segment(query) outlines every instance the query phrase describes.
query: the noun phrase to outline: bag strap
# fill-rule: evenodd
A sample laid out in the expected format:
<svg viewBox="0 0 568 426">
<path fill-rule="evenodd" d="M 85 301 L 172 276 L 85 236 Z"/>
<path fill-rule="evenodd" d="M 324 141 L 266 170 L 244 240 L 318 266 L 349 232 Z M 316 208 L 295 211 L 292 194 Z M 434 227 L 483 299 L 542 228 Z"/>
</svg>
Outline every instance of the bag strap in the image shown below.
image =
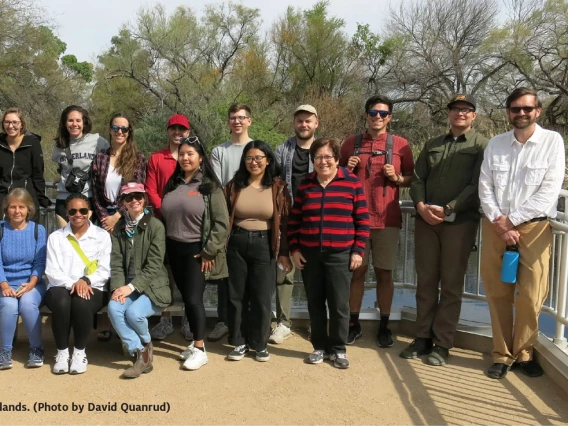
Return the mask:
<svg viewBox="0 0 568 426">
<path fill-rule="evenodd" d="M 354 151 L 353 156 L 358 156 L 360 151 L 361 146 L 363 137 L 363 134 L 357 134 L 355 138 Z"/>
<path fill-rule="evenodd" d="M 39 231 L 38 230 L 39 226 L 37 222 L 34 222 L 35 225 L 34 230 L 34 236 L 36 243 L 38 240 L 38 235 Z M 1 223 L 0 228 L 0 240 L 1 242 L 3 238 L 5 221 Z"/>
<path fill-rule="evenodd" d="M 392 134 L 388 133 L 387 132 L 386 147 L 386 155 L 385 164 L 392 164 L 393 151 L 394 147 L 394 140 Z M 383 194 L 383 196 L 386 196 L 387 187 L 388 183 L 387 184 L 387 179 L 384 179 Z"/>
<path fill-rule="evenodd" d="M 65 150 L 67 161 L 70 167 L 74 166 L 73 165 L 73 161 L 71 152 L 70 147 L 71 146 L 67 146 L 67 147 Z"/>
<path fill-rule="evenodd" d="M 77 253 L 78 253 L 82 260 L 85 264 L 87 267 L 90 263 L 90 261 L 84 253 L 80 247 L 78 242 L 73 236 L 69 234 L 67 237 L 68 240 L 71 244 Z"/>
</svg>

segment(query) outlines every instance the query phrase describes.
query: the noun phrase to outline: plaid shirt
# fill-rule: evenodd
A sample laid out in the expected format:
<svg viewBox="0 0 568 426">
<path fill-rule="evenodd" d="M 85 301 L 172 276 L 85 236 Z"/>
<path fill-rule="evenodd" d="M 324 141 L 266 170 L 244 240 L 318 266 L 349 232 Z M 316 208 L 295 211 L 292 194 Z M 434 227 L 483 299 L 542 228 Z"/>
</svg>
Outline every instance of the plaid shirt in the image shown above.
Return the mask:
<svg viewBox="0 0 568 426">
<path fill-rule="evenodd" d="M 91 175 L 93 187 L 93 192 L 94 210 L 99 221 L 108 216 L 107 207 L 114 205 L 107 197 L 105 193 L 105 185 L 110 163 L 110 155 L 111 147 L 105 151 L 99 152 L 93 161 L 91 171 Z M 146 177 L 146 162 L 143 154 L 138 152 L 137 164 L 132 181 L 144 184 Z M 123 217 L 126 212 L 122 207 L 118 209 Z M 124 178 L 121 185 L 125 183 Z"/>
</svg>

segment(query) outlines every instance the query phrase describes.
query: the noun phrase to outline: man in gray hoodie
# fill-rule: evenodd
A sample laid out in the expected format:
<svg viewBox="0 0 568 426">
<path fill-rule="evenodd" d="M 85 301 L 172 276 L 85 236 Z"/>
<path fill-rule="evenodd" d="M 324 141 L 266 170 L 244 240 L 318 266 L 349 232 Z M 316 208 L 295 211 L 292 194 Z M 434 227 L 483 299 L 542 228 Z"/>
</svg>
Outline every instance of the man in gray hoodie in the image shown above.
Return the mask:
<svg viewBox="0 0 568 426">
<path fill-rule="evenodd" d="M 275 156 L 281 167 L 281 178 L 286 181 L 293 200 L 300 182 L 309 173 L 313 172 L 313 163 L 310 158 L 309 150 L 314 140 L 315 131 L 318 127 L 319 121 L 316 109 L 310 105 L 301 105 L 294 111 L 293 122 L 295 135 L 276 148 Z M 273 329 L 269 339 L 270 343 L 280 344 L 291 335 L 291 321 L 290 317 L 292 293 L 294 285 L 294 279 L 295 269 L 288 271 L 282 269 L 282 265 L 278 265 L 277 274 L 276 298 L 277 318 L 277 326 Z"/>
</svg>

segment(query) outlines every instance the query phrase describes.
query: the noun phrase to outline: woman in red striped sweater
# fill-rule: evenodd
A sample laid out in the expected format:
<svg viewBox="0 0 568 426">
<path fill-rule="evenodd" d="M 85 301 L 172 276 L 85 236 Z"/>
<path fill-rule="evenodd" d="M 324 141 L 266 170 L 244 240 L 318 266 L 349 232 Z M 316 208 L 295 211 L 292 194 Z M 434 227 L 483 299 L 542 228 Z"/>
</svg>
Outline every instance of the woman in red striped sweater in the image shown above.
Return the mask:
<svg viewBox="0 0 568 426">
<path fill-rule="evenodd" d="M 315 350 L 307 358 L 308 363 L 317 364 L 328 358 L 334 362 L 336 368 L 349 368 L 349 362 L 346 356 L 345 344 L 348 336 L 349 316 L 349 293 L 352 271 L 361 265 L 362 258 L 369 235 L 369 215 L 365 196 L 359 179 L 345 168 L 338 166 L 340 147 L 339 141 L 335 139 L 318 139 L 310 147 L 310 156 L 314 163 L 314 172 L 307 176 L 298 187 L 288 225 L 289 248 L 295 265 L 301 270 L 307 297 L 311 326 L 311 341 Z M 326 303 L 329 309 L 330 324 L 328 334 Z"/>
</svg>

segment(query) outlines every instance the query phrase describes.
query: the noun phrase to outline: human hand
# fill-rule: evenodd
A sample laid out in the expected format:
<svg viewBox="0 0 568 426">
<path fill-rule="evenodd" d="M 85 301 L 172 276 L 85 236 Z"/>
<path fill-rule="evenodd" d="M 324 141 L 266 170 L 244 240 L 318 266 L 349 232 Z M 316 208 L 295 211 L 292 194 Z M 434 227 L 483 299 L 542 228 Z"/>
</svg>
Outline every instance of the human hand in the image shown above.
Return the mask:
<svg viewBox="0 0 568 426">
<path fill-rule="evenodd" d="M 131 288 L 127 285 L 117 288 L 113 293 L 111 299 L 121 303 L 122 304 L 124 304 L 126 299 L 132 292 Z"/>
<path fill-rule="evenodd" d="M 443 209 L 439 206 L 435 206 L 429 205 L 421 202 L 416 205 L 417 210 L 420 215 L 428 224 L 432 225 L 436 225 L 442 222 L 444 217 L 444 213 Z"/>
<path fill-rule="evenodd" d="M 512 246 L 516 245 L 519 243 L 520 239 L 520 234 L 517 230 L 513 229 L 510 230 L 499 235 L 499 236 L 502 240 L 506 242 L 507 245 Z"/>
<path fill-rule="evenodd" d="M 19 298 L 30 291 L 35 287 L 35 284 L 29 283 L 30 282 L 21 284 L 22 289 L 16 293 L 16 297 Z"/>
<path fill-rule="evenodd" d="M 399 179 L 398 175 L 396 173 L 394 166 L 391 164 L 385 164 L 383 167 L 383 174 L 390 180 L 396 183 Z"/>
<path fill-rule="evenodd" d="M 357 156 L 351 156 L 348 160 L 347 164 L 347 168 L 351 171 L 353 171 L 361 161 L 359 157 Z"/>
<path fill-rule="evenodd" d="M 92 287 L 87 284 L 84 280 L 80 279 L 77 282 L 72 285 L 71 289 L 70 294 L 76 293 L 78 296 L 88 300 L 90 299 L 90 296 L 94 294 Z"/>
<path fill-rule="evenodd" d="M 494 232 L 500 235 L 514 228 L 513 224 L 508 217 L 509 216 L 501 215 L 494 219 L 492 223 Z"/>
<path fill-rule="evenodd" d="M 198 254 L 193 257 L 195 258 L 199 258 L 201 257 L 201 271 L 204 273 L 210 273 L 215 263 L 214 259 L 207 260 L 209 259 L 203 258 L 200 256 L 202 255 Z"/>
<path fill-rule="evenodd" d="M 114 214 L 115 215 L 104 217 L 106 218 L 101 219 L 102 228 L 109 232 L 112 232 L 114 229 L 114 227 L 119 220 L 121 216 L 118 212 Z"/>
<path fill-rule="evenodd" d="M 362 257 L 360 254 L 356 253 L 352 253 L 350 257 L 350 263 L 349 268 L 352 272 L 353 271 L 362 265 Z"/>
<path fill-rule="evenodd" d="M 3 296 L 6 297 L 16 297 L 16 292 L 9 286 L 8 282 L 3 282 L 1 285 L 1 291 Z"/>
<path fill-rule="evenodd" d="M 296 252 L 292 254 L 292 260 L 297 269 L 302 270 L 304 269 L 304 265 L 307 261 L 306 260 L 302 255 L 300 251 L 296 251 Z"/>
<path fill-rule="evenodd" d="M 279 256 L 278 261 L 277 263 L 281 265 L 283 268 L 284 273 L 287 273 L 291 271 L 292 269 L 292 265 L 288 256 Z"/>
</svg>

